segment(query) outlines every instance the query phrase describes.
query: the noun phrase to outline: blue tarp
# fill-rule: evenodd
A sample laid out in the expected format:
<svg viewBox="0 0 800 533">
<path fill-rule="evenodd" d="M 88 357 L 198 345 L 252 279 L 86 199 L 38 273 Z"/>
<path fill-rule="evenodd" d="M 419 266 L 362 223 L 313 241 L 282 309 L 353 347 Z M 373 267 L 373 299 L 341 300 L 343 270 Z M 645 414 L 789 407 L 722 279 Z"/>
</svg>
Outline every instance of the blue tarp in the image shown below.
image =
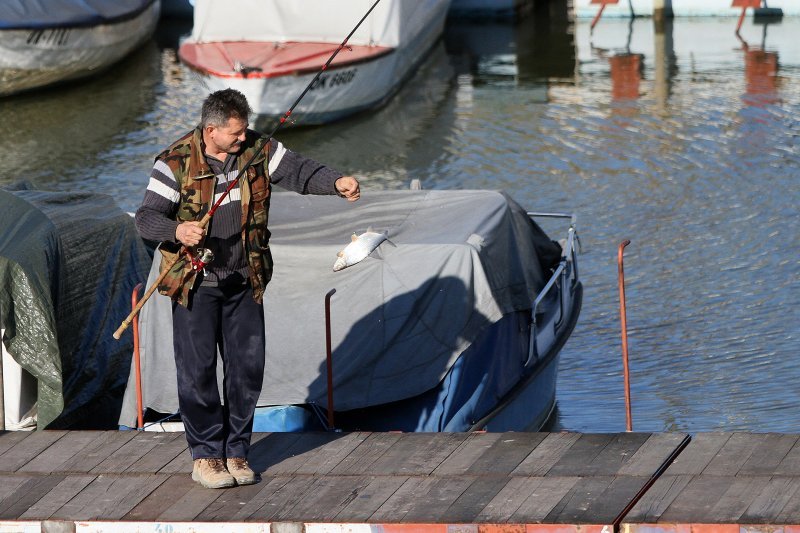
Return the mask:
<svg viewBox="0 0 800 533">
<path fill-rule="evenodd" d="M 133 18 L 153 4 L 157 0 L 3 0 L 0 4 L 0 29 L 38 29 L 94 26 L 102 24 L 111 24 Z"/>
</svg>

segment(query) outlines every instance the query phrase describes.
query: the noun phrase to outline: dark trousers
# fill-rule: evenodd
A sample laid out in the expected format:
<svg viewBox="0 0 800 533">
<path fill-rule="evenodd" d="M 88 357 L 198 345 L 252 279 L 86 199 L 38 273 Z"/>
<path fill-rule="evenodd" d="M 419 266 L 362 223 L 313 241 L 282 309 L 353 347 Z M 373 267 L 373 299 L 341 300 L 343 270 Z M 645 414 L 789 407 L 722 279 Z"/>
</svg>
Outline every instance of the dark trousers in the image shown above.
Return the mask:
<svg viewBox="0 0 800 533">
<path fill-rule="evenodd" d="M 249 283 L 237 284 L 232 286 L 200 287 L 193 294 L 188 309 L 173 303 L 173 321 L 174 349 L 177 372 L 179 406 L 186 433 L 186 437 L 194 459 L 205 458 L 246 457 L 249 449 L 255 407 L 261 390 L 265 359 L 265 340 L 263 307 L 254 301 Z M 217 381 L 217 346 L 222 357 L 224 373 L 223 385 L 224 405 L 221 401 Z"/>
</svg>

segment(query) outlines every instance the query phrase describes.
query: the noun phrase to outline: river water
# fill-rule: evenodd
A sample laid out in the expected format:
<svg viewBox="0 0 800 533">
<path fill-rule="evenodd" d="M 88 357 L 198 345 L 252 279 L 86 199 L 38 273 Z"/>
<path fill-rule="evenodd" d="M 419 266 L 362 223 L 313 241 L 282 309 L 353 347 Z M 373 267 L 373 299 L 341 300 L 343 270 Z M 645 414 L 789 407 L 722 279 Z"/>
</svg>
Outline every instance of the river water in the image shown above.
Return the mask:
<svg viewBox="0 0 800 533">
<path fill-rule="evenodd" d="M 620 241 L 630 239 L 625 265 L 634 430 L 800 432 L 800 120 L 800 18 L 790 18 L 764 25 L 747 18 L 738 37 L 735 19 L 678 19 L 657 31 L 652 20 L 601 20 L 592 33 L 588 21 L 570 21 L 564 14 L 535 14 L 518 23 L 449 22 L 443 39 L 408 83 L 385 108 L 324 127 L 281 131 L 278 136 L 289 147 L 361 178 L 364 191 L 407 187 L 417 177 L 425 188 L 502 188 L 529 210 L 576 213 L 582 248 L 579 263 L 586 294 L 580 321 L 561 354 L 555 430 L 618 431 L 625 429 L 616 257 Z M 0 121 L 6 131 L 0 143 L 0 184 L 24 179 L 43 189 L 113 191 L 124 210 L 134 211 L 142 198 L 153 156 L 197 121 L 199 106 L 206 93 L 192 73 L 176 60 L 177 37 L 190 31 L 190 22 L 168 21 L 152 41 L 110 71 L 89 81 L 0 101 Z M 544 226 L 556 239 L 564 229 L 548 223 Z"/>
</svg>

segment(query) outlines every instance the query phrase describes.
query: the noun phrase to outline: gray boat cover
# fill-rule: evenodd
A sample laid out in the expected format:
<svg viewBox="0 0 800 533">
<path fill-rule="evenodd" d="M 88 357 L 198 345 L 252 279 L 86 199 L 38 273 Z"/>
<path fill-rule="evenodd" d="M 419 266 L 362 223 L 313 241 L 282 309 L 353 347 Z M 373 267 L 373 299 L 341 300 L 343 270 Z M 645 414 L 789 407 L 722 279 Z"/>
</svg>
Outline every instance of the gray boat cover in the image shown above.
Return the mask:
<svg viewBox="0 0 800 533">
<path fill-rule="evenodd" d="M 158 0 L 3 0 L 0 4 L 0 29 L 37 29 L 93 26 L 103 24 L 110 24 L 124 21 L 136 16 Z"/>
<path fill-rule="evenodd" d="M 45 192 L 18 186 L 20 190 L 0 190 L 0 326 L 5 329 L 2 341 L 14 360 L 38 380 L 38 428 L 115 428 L 129 371 L 133 343 L 131 334 L 116 342 L 111 335 L 129 312 L 133 287 L 147 275 L 151 258 L 137 233 L 131 216 L 121 210 L 110 196 L 90 193 Z"/>
<path fill-rule="evenodd" d="M 324 300 L 331 289 L 337 290 L 330 300 L 335 410 L 349 410 L 413 397 L 437 386 L 455 360 L 483 330 L 510 312 L 528 309 L 559 259 L 561 250 L 533 223 L 522 208 L 501 191 L 425 191 L 366 191 L 360 201 L 350 204 L 335 197 L 305 196 L 282 192 L 272 195 L 270 222 L 275 270 L 265 296 L 266 366 L 259 406 L 309 403 L 327 406 L 326 347 Z M 159 295 L 143 307 L 140 323 L 144 405 L 159 412 L 170 413 L 178 411 L 172 343 L 170 300 Z M 366 259 L 337 273 L 331 269 L 338 253 L 350 240 L 350 235 L 368 230 L 388 232 L 388 238 Z M 134 375 L 130 377 L 120 424 L 135 425 Z M 154 262 L 148 285 L 157 277 L 157 266 Z"/>
</svg>

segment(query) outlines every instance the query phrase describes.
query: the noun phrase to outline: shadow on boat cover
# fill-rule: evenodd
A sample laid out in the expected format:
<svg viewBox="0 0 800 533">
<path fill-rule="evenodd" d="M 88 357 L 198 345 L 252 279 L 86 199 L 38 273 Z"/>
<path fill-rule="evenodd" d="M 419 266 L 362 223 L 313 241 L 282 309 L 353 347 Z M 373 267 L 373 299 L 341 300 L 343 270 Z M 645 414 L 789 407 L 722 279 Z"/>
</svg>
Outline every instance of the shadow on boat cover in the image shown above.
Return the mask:
<svg viewBox="0 0 800 533">
<path fill-rule="evenodd" d="M 129 312 L 132 288 L 147 275 L 152 258 L 136 231 L 132 217 L 120 209 L 109 195 L 80 192 L 69 193 L 35 190 L 23 183 L 0 190 L 0 324 L 4 330 L 3 343 L 16 362 L 37 380 L 38 428 L 102 429 L 115 427 L 130 366 L 133 340 L 129 333 L 117 342 L 111 335 Z"/>
</svg>

